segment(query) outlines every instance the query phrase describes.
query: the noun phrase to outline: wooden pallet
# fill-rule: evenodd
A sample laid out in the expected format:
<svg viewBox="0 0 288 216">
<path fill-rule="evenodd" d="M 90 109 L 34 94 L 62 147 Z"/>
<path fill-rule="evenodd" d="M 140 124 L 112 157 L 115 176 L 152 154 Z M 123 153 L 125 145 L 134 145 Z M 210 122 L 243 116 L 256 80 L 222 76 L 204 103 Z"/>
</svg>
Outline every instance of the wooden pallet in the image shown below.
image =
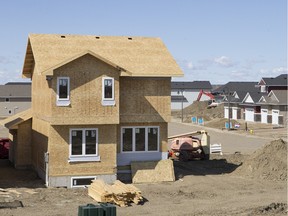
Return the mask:
<svg viewBox="0 0 288 216">
<path fill-rule="evenodd" d="M 141 194 L 141 191 L 133 185 L 131 184 L 125 184 L 118 180 L 117 180 L 111 185 L 107 184 L 102 180 L 93 180 L 91 184 L 88 188 L 88 195 L 98 202 L 108 203 L 112 203 L 117 205 L 121 207 L 125 207 L 129 205 L 133 202 L 133 203 L 138 204 L 142 202 L 143 198 Z"/>
</svg>

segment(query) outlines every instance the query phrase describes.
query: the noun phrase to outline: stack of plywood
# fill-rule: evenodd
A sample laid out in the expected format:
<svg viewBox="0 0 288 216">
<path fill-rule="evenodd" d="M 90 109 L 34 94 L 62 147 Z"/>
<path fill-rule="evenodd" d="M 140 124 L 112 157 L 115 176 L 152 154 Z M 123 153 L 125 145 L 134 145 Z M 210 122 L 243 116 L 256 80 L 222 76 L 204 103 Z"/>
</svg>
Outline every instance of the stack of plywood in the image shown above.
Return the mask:
<svg viewBox="0 0 288 216">
<path fill-rule="evenodd" d="M 141 195 L 141 191 L 137 188 L 131 184 L 125 184 L 118 180 L 115 181 L 113 185 L 106 184 L 103 180 L 93 180 L 91 184 L 88 188 L 88 195 L 90 196 L 98 202 L 111 203 L 113 203 L 119 206 L 123 207 L 127 206 L 132 202 L 136 204 L 138 204 L 143 201 L 143 197 Z"/>
</svg>

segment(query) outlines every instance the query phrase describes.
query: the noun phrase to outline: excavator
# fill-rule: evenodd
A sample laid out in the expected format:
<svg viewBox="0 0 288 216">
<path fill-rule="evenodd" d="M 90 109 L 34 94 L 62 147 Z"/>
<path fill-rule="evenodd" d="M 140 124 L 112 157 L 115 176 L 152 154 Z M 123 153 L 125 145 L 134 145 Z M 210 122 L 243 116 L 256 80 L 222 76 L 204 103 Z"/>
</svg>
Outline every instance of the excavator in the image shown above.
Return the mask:
<svg viewBox="0 0 288 216">
<path fill-rule="evenodd" d="M 175 159 L 181 161 L 186 161 L 196 159 L 209 159 L 210 155 L 210 137 L 207 132 L 208 131 L 202 130 L 198 131 L 197 131 L 181 134 L 168 137 L 168 143 L 170 143 L 170 147 L 168 151 L 168 157 L 171 159 Z"/>
<path fill-rule="evenodd" d="M 219 103 L 216 101 L 214 95 L 210 92 L 206 92 L 202 90 L 201 89 L 198 95 L 197 100 L 198 101 L 200 101 L 203 94 L 209 97 L 210 99 L 208 103 L 208 105 L 207 109 L 213 108 L 218 106 Z"/>
</svg>

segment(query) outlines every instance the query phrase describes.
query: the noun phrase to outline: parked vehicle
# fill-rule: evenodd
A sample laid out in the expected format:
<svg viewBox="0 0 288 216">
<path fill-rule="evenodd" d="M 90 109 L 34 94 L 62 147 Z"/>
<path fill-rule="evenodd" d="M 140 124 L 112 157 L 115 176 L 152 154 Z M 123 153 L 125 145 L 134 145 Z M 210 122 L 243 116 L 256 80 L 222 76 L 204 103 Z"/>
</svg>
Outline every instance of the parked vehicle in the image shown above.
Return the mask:
<svg viewBox="0 0 288 216">
<path fill-rule="evenodd" d="M 0 138 L 0 159 L 8 159 L 9 157 L 9 148 L 10 144 L 9 139 L 5 138 Z"/>
</svg>

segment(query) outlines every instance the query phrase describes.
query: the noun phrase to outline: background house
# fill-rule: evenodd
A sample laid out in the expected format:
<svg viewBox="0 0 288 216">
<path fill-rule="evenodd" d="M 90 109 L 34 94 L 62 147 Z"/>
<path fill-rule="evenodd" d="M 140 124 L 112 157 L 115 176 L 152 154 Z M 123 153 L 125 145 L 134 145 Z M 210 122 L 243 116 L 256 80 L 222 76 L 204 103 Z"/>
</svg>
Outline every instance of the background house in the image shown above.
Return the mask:
<svg viewBox="0 0 288 216">
<path fill-rule="evenodd" d="M 172 82 L 171 83 L 171 110 L 178 110 L 182 109 L 182 102 L 183 104 L 183 108 L 184 108 L 192 104 L 197 98 L 201 90 L 205 91 L 206 92 L 211 92 L 212 88 L 211 83 L 208 81 L 203 81 L 183 82 L 178 82 L 174 81 Z M 207 100 L 211 99 L 209 97 L 203 94 L 202 98 L 201 96 L 201 101 Z"/>
<path fill-rule="evenodd" d="M 181 70 L 163 43 L 160 38 L 97 36 L 34 34 L 29 35 L 22 75 L 32 79 L 32 109 L 1 122 L 9 129 L 13 150 L 10 159 L 16 167 L 33 167 L 48 186 L 57 187 L 77 187 L 90 184 L 92 179 L 98 178 L 108 182 L 113 182 L 117 177 L 119 170 L 129 171 L 131 161 L 159 160 L 167 158 L 167 143 L 168 123 L 171 117 L 171 77 L 184 75 Z"/>
<path fill-rule="evenodd" d="M 31 107 L 31 83 L 23 82 L 9 82 L 4 85 L 0 85 L 0 118 L 5 118 L 28 109 Z"/>
<path fill-rule="evenodd" d="M 240 106 L 240 104 L 244 99 L 248 91 L 249 92 L 258 92 L 258 90 L 255 86 L 257 85 L 257 82 L 229 82 L 222 86 L 221 86 L 213 91 L 214 92 L 220 94 L 225 95 L 224 102 L 224 118 L 228 118 L 228 108 L 230 105 L 230 118 L 235 119 L 239 119 L 243 118 L 245 108 Z M 228 104 L 228 100 L 229 98 L 229 102 Z"/>
<path fill-rule="evenodd" d="M 228 104 L 228 95 L 225 99 L 224 108 L 224 117 L 228 119 L 228 108 L 230 105 L 230 118 L 235 119 L 242 119 L 246 121 L 255 122 L 268 123 L 276 125 L 280 125 L 287 124 L 285 119 L 287 115 L 287 74 L 282 74 L 276 77 L 262 78 L 258 83 L 252 82 L 230 82 L 214 91 L 225 92 L 226 96 L 228 92 L 230 92 L 230 100 Z"/>
<path fill-rule="evenodd" d="M 278 125 L 278 124 L 283 125 L 287 124 L 287 113 L 288 109 L 287 100 L 287 90 L 271 90 L 269 94 L 266 96 L 262 96 L 257 104 L 261 106 L 261 123 L 269 123 L 273 124 Z"/>
<path fill-rule="evenodd" d="M 264 93 L 268 93 L 272 90 L 287 90 L 288 88 L 287 84 L 287 80 L 288 74 L 282 74 L 276 77 L 265 77 L 260 80 L 257 85 L 260 89 L 260 91 Z"/>
</svg>

